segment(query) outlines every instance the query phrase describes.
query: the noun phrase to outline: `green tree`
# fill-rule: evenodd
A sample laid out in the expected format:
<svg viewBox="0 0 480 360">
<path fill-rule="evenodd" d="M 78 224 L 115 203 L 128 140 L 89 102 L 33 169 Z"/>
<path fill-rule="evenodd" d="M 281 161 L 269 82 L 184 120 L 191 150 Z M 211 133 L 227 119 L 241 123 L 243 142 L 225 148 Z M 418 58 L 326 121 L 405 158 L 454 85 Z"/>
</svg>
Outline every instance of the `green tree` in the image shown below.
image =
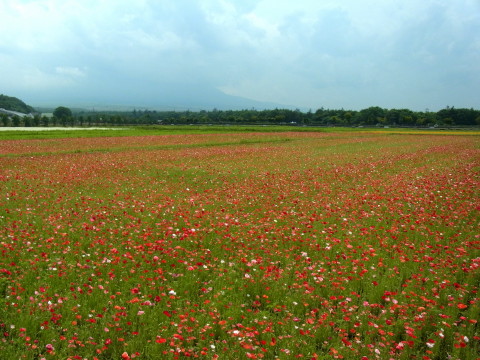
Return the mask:
<svg viewBox="0 0 480 360">
<path fill-rule="evenodd" d="M 39 127 L 41 122 L 41 116 L 39 114 L 35 114 L 33 120 L 33 124 L 35 127 Z"/>
<path fill-rule="evenodd" d="M 31 117 L 27 116 L 25 116 L 24 119 L 24 126 L 27 127 L 31 127 L 32 125 L 33 119 Z"/>
<path fill-rule="evenodd" d="M 349 125 L 351 124 L 353 115 L 352 114 L 350 111 L 348 111 L 344 114 L 344 118 L 347 124 Z"/>
<path fill-rule="evenodd" d="M 9 122 L 9 119 L 7 115 L 5 114 L 0 114 L 1 121 L 4 127 L 7 127 Z"/>
<path fill-rule="evenodd" d="M 361 110 L 357 115 L 357 120 L 360 124 L 373 125 L 374 125 L 380 122 L 380 120 L 384 118 L 387 111 L 377 106 L 373 106 L 366 109 Z"/>
<path fill-rule="evenodd" d="M 41 121 L 42 119 L 41 123 L 42 121 L 42 126 L 47 127 L 49 126 L 49 119 L 48 117 L 44 115 L 43 117 L 42 115 Z"/>
<path fill-rule="evenodd" d="M 12 122 L 14 127 L 19 127 L 21 122 L 21 118 L 17 115 L 14 115 L 12 118 Z"/>
<path fill-rule="evenodd" d="M 54 110 L 53 115 L 56 119 L 60 120 L 63 126 L 66 126 L 67 122 L 67 120 L 71 118 L 72 116 L 72 111 L 68 108 L 63 106 L 59 106 Z"/>
</svg>

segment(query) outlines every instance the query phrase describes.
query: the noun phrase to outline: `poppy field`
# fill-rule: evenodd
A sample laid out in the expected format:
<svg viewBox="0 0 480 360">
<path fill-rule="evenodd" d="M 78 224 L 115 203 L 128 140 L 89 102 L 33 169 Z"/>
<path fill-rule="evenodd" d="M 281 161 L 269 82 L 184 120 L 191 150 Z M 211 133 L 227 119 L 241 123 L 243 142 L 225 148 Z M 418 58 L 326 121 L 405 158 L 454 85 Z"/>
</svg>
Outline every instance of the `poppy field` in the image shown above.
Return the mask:
<svg viewBox="0 0 480 360">
<path fill-rule="evenodd" d="M 480 359 L 480 139 L 479 135 L 397 134 L 362 132 L 307 132 L 163 135 L 110 137 L 0 140 L 0 357 L 7 359 L 262 359 Z"/>
</svg>

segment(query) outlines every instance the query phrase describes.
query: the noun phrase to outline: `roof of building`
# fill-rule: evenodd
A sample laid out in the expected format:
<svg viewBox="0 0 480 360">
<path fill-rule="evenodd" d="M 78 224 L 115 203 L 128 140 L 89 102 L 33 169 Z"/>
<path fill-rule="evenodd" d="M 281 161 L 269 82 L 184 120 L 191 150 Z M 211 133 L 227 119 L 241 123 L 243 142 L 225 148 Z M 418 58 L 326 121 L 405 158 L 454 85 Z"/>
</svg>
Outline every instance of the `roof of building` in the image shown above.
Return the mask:
<svg viewBox="0 0 480 360">
<path fill-rule="evenodd" d="M 31 114 L 27 114 L 19 112 L 9 110 L 3 109 L 5 108 L 0 108 L 0 113 L 3 113 L 12 116 L 16 116 L 14 115 L 21 117 L 33 117 L 33 115 Z"/>
</svg>

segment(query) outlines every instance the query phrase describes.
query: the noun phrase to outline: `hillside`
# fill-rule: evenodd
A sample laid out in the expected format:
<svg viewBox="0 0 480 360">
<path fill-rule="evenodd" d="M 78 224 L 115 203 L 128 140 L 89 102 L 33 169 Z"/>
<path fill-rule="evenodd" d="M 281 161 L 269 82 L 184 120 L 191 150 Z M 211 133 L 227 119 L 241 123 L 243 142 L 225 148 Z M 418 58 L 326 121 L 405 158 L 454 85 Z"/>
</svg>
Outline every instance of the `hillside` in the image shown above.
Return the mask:
<svg viewBox="0 0 480 360">
<path fill-rule="evenodd" d="M 0 108 L 2 108 L 6 110 L 15 111 L 27 114 L 35 111 L 32 107 L 26 104 L 22 101 L 15 97 L 5 96 L 7 95 L 0 94 Z"/>
</svg>

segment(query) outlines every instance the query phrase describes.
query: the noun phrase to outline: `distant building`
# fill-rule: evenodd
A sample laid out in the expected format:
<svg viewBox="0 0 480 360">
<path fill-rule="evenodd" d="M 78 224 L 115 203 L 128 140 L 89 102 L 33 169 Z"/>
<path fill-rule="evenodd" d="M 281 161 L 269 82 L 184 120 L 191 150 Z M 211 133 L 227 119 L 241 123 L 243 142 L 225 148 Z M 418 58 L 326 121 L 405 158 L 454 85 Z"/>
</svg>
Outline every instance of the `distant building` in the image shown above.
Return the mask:
<svg viewBox="0 0 480 360">
<path fill-rule="evenodd" d="M 7 110 L 3 108 L 0 108 L 0 114 L 6 114 L 10 116 L 18 116 L 22 118 L 26 117 L 30 117 L 32 118 L 34 117 L 33 114 L 26 114 L 19 112 Z"/>
</svg>

